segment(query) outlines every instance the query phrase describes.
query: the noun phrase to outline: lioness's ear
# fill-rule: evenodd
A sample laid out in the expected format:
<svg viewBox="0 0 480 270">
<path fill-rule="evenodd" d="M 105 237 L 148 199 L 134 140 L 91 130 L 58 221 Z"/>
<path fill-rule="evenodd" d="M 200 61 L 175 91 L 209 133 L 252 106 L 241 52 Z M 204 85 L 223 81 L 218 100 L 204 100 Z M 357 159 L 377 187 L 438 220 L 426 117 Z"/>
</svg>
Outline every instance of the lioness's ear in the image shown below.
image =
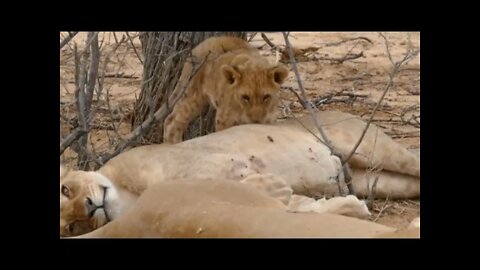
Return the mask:
<svg viewBox="0 0 480 270">
<path fill-rule="evenodd" d="M 284 82 L 287 77 L 289 73 L 288 69 L 285 67 L 283 66 L 273 67 L 269 74 L 272 78 L 275 83 L 280 85 Z"/>
<path fill-rule="evenodd" d="M 223 65 L 221 68 L 223 76 L 224 76 L 229 84 L 234 85 L 240 79 L 241 75 L 235 68 L 229 65 Z"/>
<path fill-rule="evenodd" d="M 62 165 L 60 163 L 60 179 L 61 179 L 67 175 L 69 171 L 69 169 L 68 169 Z"/>
</svg>

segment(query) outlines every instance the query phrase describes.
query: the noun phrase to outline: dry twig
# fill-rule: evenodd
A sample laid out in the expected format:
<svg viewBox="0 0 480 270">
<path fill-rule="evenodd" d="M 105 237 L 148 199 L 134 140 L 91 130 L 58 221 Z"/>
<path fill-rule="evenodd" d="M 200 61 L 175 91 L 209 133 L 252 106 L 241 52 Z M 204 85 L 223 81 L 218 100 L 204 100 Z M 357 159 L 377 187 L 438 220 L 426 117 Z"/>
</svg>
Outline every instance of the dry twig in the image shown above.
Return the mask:
<svg viewBox="0 0 480 270">
<path fill-rule="evenodd" d="M 392 69 L 389 75 L 389 80 L 387 83 L 379 100 L 376 104 L 368 121 L 365 128 L 362 133 L 359 139 L 350 153 L 343 161 L 345 165 L 353 155 L 361 143 L 372 121 L 375 114 L 383 100 L 388 90 L 393 86 L 393 82 L 394 78 L 398 71 L 400 67 L 408 62 L 414 58 L 419 52 L 419 50 L 413 50 L 410 46 L 407 50 L 407 54 L 399 61 L 395 63 L 391 55 L 390 50 L 389 44 L 386 36 L 381 33 L 380 32 L 380 36 L 385 40 L 385 44 L 388 56 L 392 64 Z"/>
<path fill-rule="evenodd" d="M 107 153 L 101 156 L 96 161 L 101 165 L 105 164 L 109 160 L 117 155 L 127 148 L 135 143 L 139 137 L 143 134 L 162 119 L 164 119 L 171 110 L 184 94 L 190 83 L 192 78 L 198 71 L 203 65 L 207 59 L 205 57 L 204 61 L 194 68 L 189 77 L 188 83 L 181 87 L 176 87 L 176 88 L 169 97 L 167 102 L 161 105 L 161 107 L 152 115 L 151 115 L 142 123 L 133 130 L 122 143 L 118 144 L 115 150 L 111 153 Z"/>
<path fill-rule="evenodd" d="M 376 189 L 379 178 L 379 176 L 376 176 L 374 181 L 371 187 L 370 189 L 369 187 L 369 194 L 366 200 L 366 204 L 368 208 L 369 209 L 371 210 L 373 206 L 373 202 L 376 197 Z"/>
<path fill-rule="evenodd" d="M 126 34 L 130 42 L 132 47 L 133 47 L 134 52 L 141 63 L 143 65 L 144 63 L 141 56 L 140 55 L 136 49 L 135 44 L 134 46 L 133 40 L 130 36 L 128 32 L 126 32 Z"/>
<path fill-rule="evenodd" d="M 373 222 L 377 222 L 377 221 L 380 217 L 383 212 L 392 205 L 387 204 L 388 202 L 388 197 L 387 197 L 382 207 L 376 217 L 373 221 Z"/>
<path fill-rule="evenodd" d="M 363 40 L 369 42 L 371 44 L 373 44 L 373 42 L 369 39 L 365 37 L 354 37 L 356 38 L 351 38 L 343 40 L 338 42 L 334 42 L 325 44 L 326 47 L 333 46 L 337 46 L 350 41 L 359 40 Z"/>
<path fill-rule="evenodd" d="M 276 49 L 277 47 L 276 45 L 271 42 L 267 36 L 263 33 L 261 33 L 261 36 L 266 43 L 273 49 Z"/>
<path fill-rule="evenodd" d="M 321 60 L 326 60 L 338 63 L 339 64 L 341 64 L 346 61 L 360 58 L 361 57 L 365 57 L 362 50 L 362 52 L 358 53 L 359 54 L 352 53 L 348 53 L 344 56 L 339 58 L 329 57 L 316 57 L 316 59 Z"/>
<path fill-rule="evenodd" d="M 313 104 L 309 101 L 302 83 L 298 69 L 295 61 L 293 49 L 288 38 L 288 34 L 286 32 L 282 32 L 288 51 L 290 61 L 296 77 L 297 78 L 297 82 L 300 88 L 303 100 L 307 103 L 307 109 L 312 118 L 315 125 L 321 136 L 323 140 L 319 139 L 319 141 L 328 147 L 333 155 L 339 156 L 342 161 L 343 159 L 340 153 L 335 149 L 323 130 L 313 110 Z M 350 170 L 348 166 L 344 164 L 343 169 L 344 177 L 350 194 L 354 194 L 353 187 L 351 183 L 351 174 Z M 340 194 L 344 194 L 343 193 L 339 185 L 339 190 Z"/>
<path fill-rule="evenodd" d="M 60 42 L 60 50 L 69 42 L 79 33 L 77 32 L 68 32 L 68 36 Z"/>
</svg>

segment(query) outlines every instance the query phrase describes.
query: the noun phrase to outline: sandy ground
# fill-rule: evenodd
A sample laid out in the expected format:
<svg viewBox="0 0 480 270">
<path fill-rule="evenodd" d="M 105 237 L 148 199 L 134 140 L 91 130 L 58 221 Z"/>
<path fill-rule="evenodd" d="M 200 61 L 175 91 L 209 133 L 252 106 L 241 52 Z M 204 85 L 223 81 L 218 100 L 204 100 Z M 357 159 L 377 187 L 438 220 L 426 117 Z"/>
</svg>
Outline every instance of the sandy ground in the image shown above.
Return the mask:
<svg viewBox="0 0 480 270">
<path fill-rule="evenodd" d="M 392 65 L 387 53 L 384 39 L 374 32 L 291 32 L 290 41 L 299 53 L 296 57 L 301 78 L 308 97 L 318 105 L 319 110 L 340 110 L 361 116 L 366 120 L 379 99 L 388 80 L 388 75 Z M 136 32 L 129 32 L 132 42 L 123 43 L 114 51 L 117 41 L 121 40 L 126 32 L 108 32 L 99 34 L 101 49 L 100 74 L 105 73 L 104 91 L 94 98 L 94 106 L 97 110 L 90 138 L 91 145 L 97 151 L 105 151 L 117 143 L 122 137 L 130 132 L 130 122 L 128 117 L 141 88 L 143 67 L 136 53 L 141 54 L 141 46 Z M 406 65 L 401 68 L 394 80 L 394 86 L 389 90 L 379 111 L 375 116 L 374 123 L 401 144 L 413 151 L 420 151 L 420 54 Z M 75 117 L 74 74 L 73 42 L 80 49 L 84 48 L 87 33 L 80 33 L 60 51 L 60 87 L 61 139 L 74 128 L 72 124 Z M 387 225 L 399 228 L 407 226 L 411 220 L 420 215 L 420 200 L 387 201 L 378 199 L 374 204 L 371 220 Z M 394 61 L 400 60 L 405 54 L 410 44 L 415 48 L 420 48 L 420 33 L 392 32 L 386 34 L 389 41 L 391 56 Z M 291 72 L 282 92 L 282 97 L 286 105 L 297 115 L 306 113 L 296 97 L 289 89 L 300 90 L 295 75 Z M 251 41 L 254 46 L 261 47 L 262 54 L 269 57 L 275 62 L 277 55 L 258 33 Z M 62 162 L 74 168 L 75 154 L 68 148 L 62 156 Z M 281 33 L 267 33 L 268 39 L 281 48 L 285 44 Z M 338 58 L 363 53 L 362 57 L 342 62 L 321 59 L 330 58 Z M 348 40 L 359 37 L 367 38 L 363 39 Z M 109 123 L 113 118 L 114 126 Z M 287 112 L 285 108 L 278 109 Z M 66 35 L 62 32 L 61 38 Z"/>
</svg>

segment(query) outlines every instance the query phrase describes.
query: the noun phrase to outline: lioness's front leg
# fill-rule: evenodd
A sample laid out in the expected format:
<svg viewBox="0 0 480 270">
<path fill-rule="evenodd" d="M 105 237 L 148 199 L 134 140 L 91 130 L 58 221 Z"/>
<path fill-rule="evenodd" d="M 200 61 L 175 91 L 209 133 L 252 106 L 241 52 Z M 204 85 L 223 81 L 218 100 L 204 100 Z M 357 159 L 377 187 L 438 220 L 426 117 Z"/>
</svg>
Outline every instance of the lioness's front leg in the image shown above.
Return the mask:
<svg viewBox="0 0 480 270">
<path fill-rule="evenodd" d="M 170 143 L 174 144 L 177 143 L 182 142 L 184 132 L 187 128 L 190 121 L 201 113 L 203 108 L 208 105 L 208 99 L 202 95 L 196 94 L 193 88 L 187 90 L 187 95 L 180 100 L 175 106 L 171 114 L 165 119 L 164 126 L 164 136 L 163 138 L 165 143 Z"/>
</svg>

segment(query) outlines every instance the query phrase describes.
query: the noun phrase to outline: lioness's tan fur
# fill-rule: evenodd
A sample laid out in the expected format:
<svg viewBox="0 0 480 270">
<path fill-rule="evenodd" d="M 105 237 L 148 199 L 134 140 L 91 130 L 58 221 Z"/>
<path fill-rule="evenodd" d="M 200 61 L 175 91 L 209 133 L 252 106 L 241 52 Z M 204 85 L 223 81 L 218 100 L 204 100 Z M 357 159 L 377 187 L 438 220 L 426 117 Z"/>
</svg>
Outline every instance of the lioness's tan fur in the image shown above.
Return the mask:
<svg viewBox="0 0 480 270">
<path fill-rule="evenodd" d="M 327 147 L 318 142 L 316 138 L 292 119 L 275 125 L 241 125 L 174 145 L 167 144 L 143 146 L 126 151 L 108 162 L 97 172 L 79 172 L 63 174 L 61 185 L 72 183 L 85 183 L 108 179 L 113 187 L 106 193 L 92 194 L 90 189 L 79 189 L 73 200 L 61 196 L 61 205 L 65 210 L 85 207 L 73 201 L 91 197 L 105 196 L 104 203 L 113 220 L 134 204 L 138 196 L 157 183 L 167 181 L 190 180 L 231 180 L 240 181 L 257 174 L 262 175 L 271 174 L 280 179 L 297 194 L 334 196 L 338 194 L 337 178 L 340 182 L 341 188 L 345 190 L 340 161 L 337 156 L 332 156 Z M 377 196 L 381 197 L 398 198 L 414 198 L 420 195 L 420 166 L 418 157 L 408 151 L 379 130 L 372 124 L 364 140 L 351 164 L 353 168 L 353 184 L 357 196 L 362 197 L 368 194 L 367 177 L 372 184 L 375 175 L 366 174 L 364 169 L 372 165 L 383 167 L 383 171 L 378 174 Z M 350 150 L 365 126 L 364 122 L 349 114 L 338 112 L 319 112 L 318 116 L 325 127 L 328 136 L 345 156 Z M 88 213 L 83 209 L 84 215 L 66 216 L 61 214 L 61 227 L 79 220 L 89 220 Z M 281 188 L 269 194 L 283 200 L 288 193 L 278 192 Z M 309 127 L 310 116 L 305 116 L 299 120 Z M 103 223 L 91 220 L 92 225 Z"/>
<path fill-rule="evenodd" d="M 140 197 L 135 206 L 119 218 L 103 227 L 80 238 L 101 237 L 133 237 L 137 238 L 152 237 L 170 238 L 175 237 L 202 238 L 239 238 L 252 237 L 256 238 L 277 237 L 359 237 L 363 238 L 380 237 L 406 237 L 415 238 L 419 237 L 419 229 L 410 229 L 405 232 L 372 222 L 344 216 L 329 214 L 303 213 L 292 213 L 285 211 L 285 206 L 279 201 L 256 190 L 250 186 L 230 181 L 182 181 L 159 183 L 153 186 Z"/>
</svg>

